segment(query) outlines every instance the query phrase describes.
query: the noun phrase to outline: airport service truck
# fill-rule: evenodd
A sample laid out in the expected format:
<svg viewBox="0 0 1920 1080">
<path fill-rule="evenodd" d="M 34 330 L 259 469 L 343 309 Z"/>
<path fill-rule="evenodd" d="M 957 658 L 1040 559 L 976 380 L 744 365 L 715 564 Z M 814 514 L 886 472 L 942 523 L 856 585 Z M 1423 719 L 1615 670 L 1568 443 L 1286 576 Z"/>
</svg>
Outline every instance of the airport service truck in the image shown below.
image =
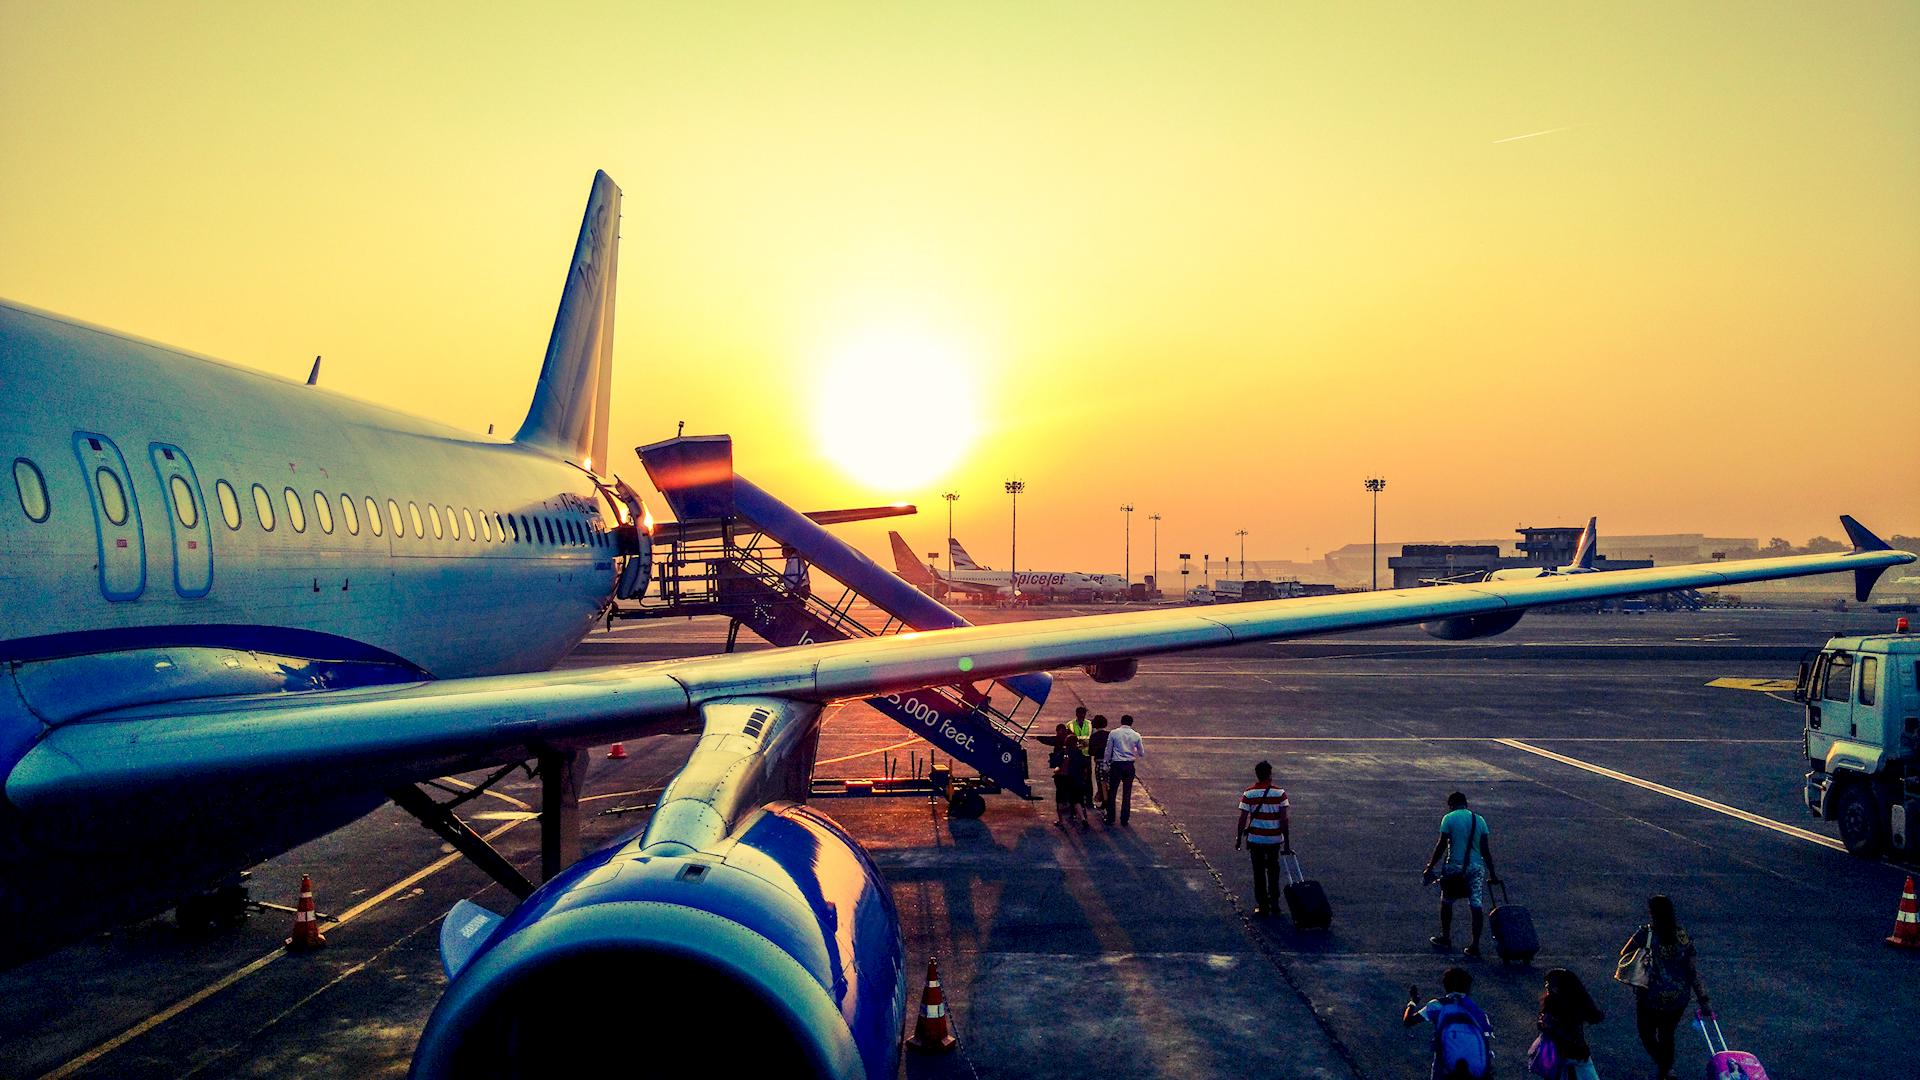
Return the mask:
<svg viewBox="0 0 1920 1080">
<path fill-rule="evenodd" d="M 1804 705 L 1805 751 L 1810 771 L 1806 774 L 1805 799 L 1810 812 L 1821 821 L 1834 821 L 1850 854 L 1871 858 L 1889 853 L 1909 862 L 1920 861 L 1920 669 L 1920 637 L 1907 632 L 1907 619 L 1901 618 L 1895 634 L 1834 638 L 1802 663 L 1794 697 Z"/>
</svg>

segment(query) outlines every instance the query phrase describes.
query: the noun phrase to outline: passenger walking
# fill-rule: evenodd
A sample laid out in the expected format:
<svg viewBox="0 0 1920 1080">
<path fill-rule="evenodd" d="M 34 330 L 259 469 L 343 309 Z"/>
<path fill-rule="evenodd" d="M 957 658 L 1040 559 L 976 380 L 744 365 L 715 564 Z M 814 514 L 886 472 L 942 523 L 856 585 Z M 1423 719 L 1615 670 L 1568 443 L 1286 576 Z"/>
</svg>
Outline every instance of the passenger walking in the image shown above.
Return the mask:
<svg viewBox="0 0 1920 1080">
<path fill-rule="evenodd" d="M 1480 942 L 1484 923 L 1486 885 L 1500 882 L 1493 866 L 1487 823 L 1483 817 L 1468 809 L 1466 796 L 1456 790 L 1447 799 L 1449 810 L 1439 824 L 1439 838 L 1423 872 L 1425 880 L 1439 882 L 1442 894 L 1440 910 L 1440 933 L 1430 938 L 1431 945 L 1450 951 L 1454 901 L 1468 899 L 1471 913 L 1471 940 L 1463 954 L 1471 959 L 1480 956 Z M 1437 864 L 1445 867 L 1436 880 L 1434 871 Z"/>
<path fill-rule="evenodd" d="M 1403 1011 L 1402 1024 L 1410 1028 L 1424 1022 L 1433 1024 L 1431 1080 L 1484 1080 L 1492 1075 L 1491 1027 L 1482 1008 L 1468 996 L 1472 982 L 1471 974 L 1459 967 L 1450 967 L 1442 975 L 1442 995 L 1421 1005 L 1416 987 L 1408 987 L 1408 1000 Z"/>
<path fill-rule="evenodd" d="M 1276 914 L 1280 898 L 1281 854 L 1291 853 L 1289 815 L 1290 803 L 1285 789 L 1272 786 L 1272 765 L 1263 759 L 1254 766 L 1255 785 L 1244 790 L 1240 799 L 1236 849 L 1244 843 L 1249 851 L 1253 867 L 1255 902 L 1254 915 L 1261 916 Z"/>
<path fill-rule="evenodd" d="M 1096 802 L 1103 811 L 1108 800 L 1109 767 L 1105 759 L 1105 749 L 1110 736 L 1107 717 L 1103 714 L 1096 714 L 1093 719 L 1093 733 L 1089 740 L 1088 755 L 1093 765 L 1094 771 Z"/>
<path fill-rule="evenodd" d="M 1604 1015 L 1576 975 L 1568 969 L 1554 968 L 1546 972 L 1536 1025 L 1541 1034 L 1540 1039 L 1551 1044 L 1551 1059 L 1553 1071 L 1543 1074 L 1554 1080 L 1599 1080 L 1585 1032 L 1586 1025 L 1604 1021 Z"/>
<path fill-rule="evenodd" d="M 1070 733 L 1078 744 L 1082 754 L 1081 763 L 1084 771 L 1078 777 L 1081 802 L 1084 807 L 1092 807 L 1091 735 L 1094 729 L 1087 717 L 1088 710 L 1083 705 L 1075 709 L 1075 718 L 1068 726 Z"/>
<path fill-rule="evenodd" d="M 1120 720 L 1120 727 L 1110 735 L 1103 754 L 1109 766 L 1109 788 L 1105 811 L 1105 822 L 1114 824 L 1117 803 L 1119 810 L 1119 823 L 1124 826 L 1129 823 L 1132 791 L 1136 775 L 1137 763 L 1145 753 L 1141 736 L 1134 729 L 1134 718 L 1129 714 L 1123 714 Z"/>
<path fill-rule="evenodd" d="M 1697 995 L 1701 1014 L 1711 1017 L 1712 1010 L 1706 989 L 1697 969 L 1695 949 L 1686 931 L 1679 926 L 1671 898 L 1656 894 L 1648 899 L 1649 921 L 1634 932 L 1621 951 L 1614 978 L 1634 988 L 1638 1034 L 1662 1080 L 1671 1078 L 1676 1053 L 1675 1032 L 1692 995 Z"/>
<path fill-rule="evenodd" d="M 1057 725 L 1048 762 L 1051 769 L 1055 792 L 1056 812 L 1056 826 L 1065 830 L 1069 821 L 1076 821 L 1082 828 L 1086 827 L 1084 811 L 1079 802 L 1078 787 L 1078 767 L 1073 759 L 1078 753 L 1078 746 L 1065 723 Z"/>
</svg>

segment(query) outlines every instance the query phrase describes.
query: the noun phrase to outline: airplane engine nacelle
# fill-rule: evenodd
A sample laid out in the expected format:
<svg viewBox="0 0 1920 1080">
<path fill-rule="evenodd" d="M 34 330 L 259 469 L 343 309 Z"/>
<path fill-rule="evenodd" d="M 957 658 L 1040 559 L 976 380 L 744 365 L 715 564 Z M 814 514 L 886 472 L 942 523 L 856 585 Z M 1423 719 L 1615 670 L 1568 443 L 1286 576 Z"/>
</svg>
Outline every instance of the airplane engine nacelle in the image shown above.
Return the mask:
<svg viewBox="0 0 1920 1080">
<path fill-rule="evenodd" d="M 1127 681 L 1134 677 L 1138 669 L 1138 660 L 1133 658 L 1109 660 L 1083 665 L 1083 670 L 1096 683 L 1115 683 Z"/>
<path fill-rule="evenodd" d="M 1524 610 L 1512 610 L 1469 616 L 1462 616 L 1421 623 L 1421 629 L 1436 638 L 1447 640 L 1466 640 L 1498 635 L 1512 629 L 1520 620 Z"/>
<path fill-rule="evenodd" d="M 626 1070 L 638 1075 L 751 1075 L 775 1077 L 893 1077 L 908 988 L 898 918 L 888 888 L 863 850 L 836 823 L 805 806 L 777 802 L 757 812 L 711 852 L 649 857 L 636 839 L 582 860 L 543 886 L 486 935 L 460 966 L 423 1032 L 411 1072 L 415 1078 L 588 1076 Z M 442 940 L 460 932 L 452 919 Z"/>
</svg>

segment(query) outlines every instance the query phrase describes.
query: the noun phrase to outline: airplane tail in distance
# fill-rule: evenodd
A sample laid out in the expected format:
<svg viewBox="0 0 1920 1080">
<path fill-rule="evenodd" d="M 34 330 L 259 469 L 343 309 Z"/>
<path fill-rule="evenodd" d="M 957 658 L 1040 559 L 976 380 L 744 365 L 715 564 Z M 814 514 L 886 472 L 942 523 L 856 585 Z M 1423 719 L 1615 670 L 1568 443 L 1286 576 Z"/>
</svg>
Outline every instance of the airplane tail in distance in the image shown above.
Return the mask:
<svg viewBox="0 0 1920 1080">
<path fill-rule="evenodd" d="M 957 539 L 949 539 L 949 555 L 951 567 L 956 570 L 982 570 L 987 569 L 974 561 L 968 554 Z"/>
<path fill-rule="evenodd" d="M 1597 546 L 1597 516 L 1593 516 L 1580 536 L 1571 564 L 1573 569 L 1585 571 L 1593 570 Z"/>
<path fill-rule="evenodd" d="M 923 564 L 897 531 L 889 531 L 889 536 L 896 566 L 896 571 L 902 579 L 913 585 L 922 586 L 933 584 L 936 579 L 925 564 Z"/>
<path fill-rule="evenodd" d="M 599 471 L 606 470 L 620 206 L 621 192 L 605 172 L 596 172 L 533 400 L 515 440 Z"/>
</svg>

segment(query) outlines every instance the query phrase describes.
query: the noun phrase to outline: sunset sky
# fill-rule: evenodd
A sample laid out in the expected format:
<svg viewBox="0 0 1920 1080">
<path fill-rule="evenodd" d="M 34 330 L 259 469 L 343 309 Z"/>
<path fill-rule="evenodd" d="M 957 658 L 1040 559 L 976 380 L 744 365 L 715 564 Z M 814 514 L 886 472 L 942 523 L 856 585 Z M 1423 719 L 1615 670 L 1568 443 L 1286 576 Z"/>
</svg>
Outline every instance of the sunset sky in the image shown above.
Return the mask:
<svg viewBox="0 0 1920 1080">
<path fill-rule="evenodd" d="M 1382 538 L 1474 537 L 1599 516 L 1604 530 L 1808 538 L 1848 511 L 1885 533 L 1920 532 L 1920 12 L 1915 4 L 1381 5 L 1184 4 L 548 5 L 513 16 L 475 5 L 32 4 L 3 0 L 0 25 L 0 296 L 299 379 L 318 352 L 327 386 L 478 430 L 523 416 L 593 172 L 604 167 L 625 190 L 612 442 L 623 449 L 687 431 L 732 433 L 740 472 L 807 509 L 910 499 L 924 508 L 906 532 L 922 552 L 941 546 L 945 490 L 959 491 L 957 531 L 981 560 L 1006 565 L 1008 477 L 1021 476 L 1021 565 L 1119 570 L 1123 501 L 1135 504 L 1134 574 L 1146 569 L 1149 512 L 1161 513 L 1161 552 L 1227 552 L 1245 527 L 1250 557 L 1298 559 L 1367 536 L 1366 475 L 1383 473 Z M 885 528 L 852 532 L 877 557 Z M 629 448 L 612 467 L 638 480 Z"/>
</svg>

